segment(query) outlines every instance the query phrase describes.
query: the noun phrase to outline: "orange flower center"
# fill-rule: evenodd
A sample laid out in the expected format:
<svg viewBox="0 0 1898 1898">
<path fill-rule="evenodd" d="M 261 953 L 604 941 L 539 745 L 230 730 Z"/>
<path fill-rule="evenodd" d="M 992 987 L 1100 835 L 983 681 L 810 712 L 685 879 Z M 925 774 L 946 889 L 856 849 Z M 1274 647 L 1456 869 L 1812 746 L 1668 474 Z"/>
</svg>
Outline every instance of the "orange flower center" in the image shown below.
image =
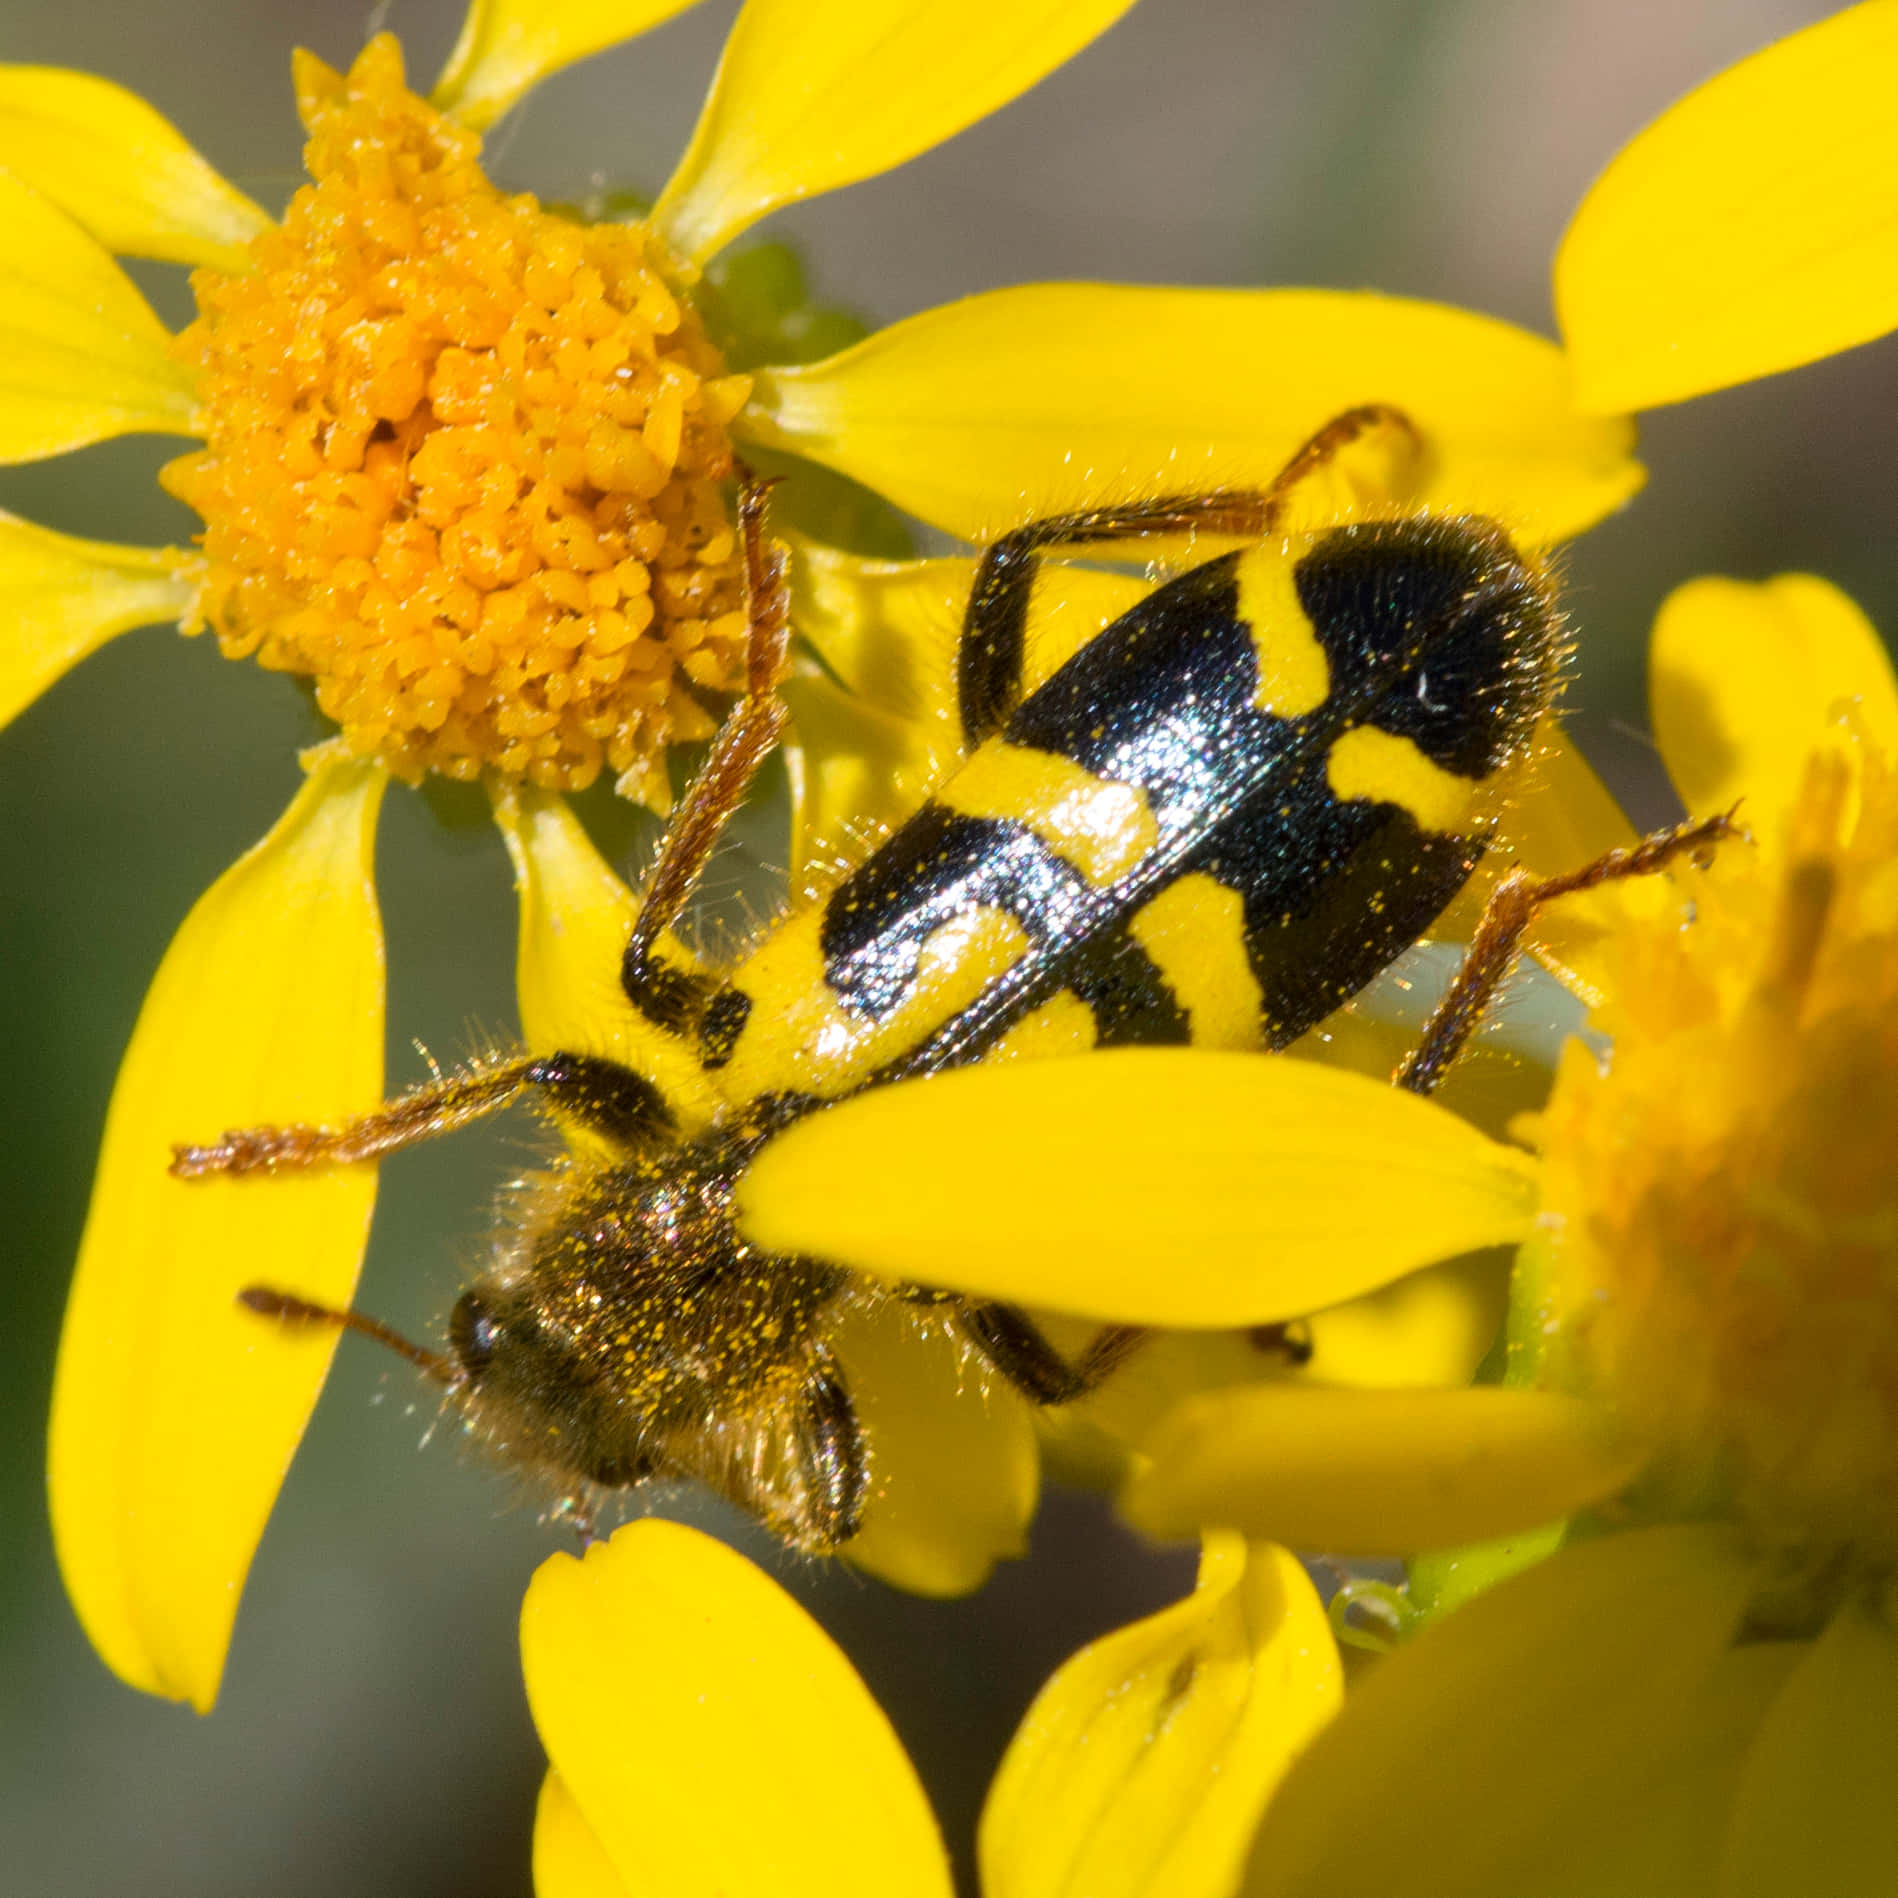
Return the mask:
<svg viewBox="0 0 1898 1898">
<path fill-rule="evenodd" d="M 1655 1476 L 1667 1506 L 1711 1507 L 1740 1514 L 1763 1544 L 1813 1568 L 1843 1555 L 1887 1569 L 1898 1560 L 1898 773 L 1867 745 L 1816 752 L 1782 844 L 1726 851 L 1697 896 L 1694 926 L 1631 933 L 1623 944 L 1612 1063 L 1604 1071 L 1579 1047 L 1569 1050 L 1546 1119 L 1545 1204 L 1557 1279 L 1552 1288 L 1573 1376 L 1605 1396 L 1659 1451 Z"/>
<path fill-rule="evenodd" d="M 407 91 L 396 41 L 374 39 L 345 77 L 304 53 L 294 67 L 310 177 L 239 275 L 202 270 L 193 278 L 200 314 L 178 343 L 198 371 L 204 448 L 169 465 L 164 483 L 203 517 L 204 573 L 191 631 L 212 627 L 226 655 L 314 677 L 317 700 L 351 746 L 412 781 L 428 770 L 470 779 L 486 768 L 552 788 L 579 788 L 608 767 L 625 793 L 664 806 L 666 745 L 706 734 L 712 722 L 689 688 L 730 691 L 741 678 L 744 632 L 741 570 L 722 485 L 734 466 L 726 426 L 748 395 L 749 379 L 726 375 L 694 312 L 656 269 L 640 226 L 580 225 L 492 187 L 477 165 L 479 142 Z"/>
</svg>

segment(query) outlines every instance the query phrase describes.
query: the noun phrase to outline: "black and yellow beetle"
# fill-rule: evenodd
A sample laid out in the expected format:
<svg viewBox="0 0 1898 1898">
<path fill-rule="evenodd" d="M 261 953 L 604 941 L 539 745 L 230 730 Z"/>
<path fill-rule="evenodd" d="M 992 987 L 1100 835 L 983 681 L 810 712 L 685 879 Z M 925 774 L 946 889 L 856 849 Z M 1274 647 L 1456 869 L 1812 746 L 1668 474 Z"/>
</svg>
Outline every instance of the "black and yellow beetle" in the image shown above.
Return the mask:
<svg viewBox="0 0 1898 1898">
<path fill-rule="evenodd" d="M 718 978 L 679 964 L 662 943 L 786 716 L 777 692 L 789 649 L 783 553 L 766 536 L 762 487 L 742 496 L 751 626 L 748 686 L 668 831 L 623 959 L 623 988 L 650 1026 L 690 1056 L 690 1102 L 616 1061 L 564 1051 L 492 1064 L 430 1084 L 342 1128 L 257 1128 L 177 1151 L 184 1176 L 371 1159 L 493 1111 L 526 1092 L 597 1138 L 534 1188 L 490 1271 L 455 1306 L 447 1355 L 416 1348 L 370 1320 L 257 1287 L 243 1296 L 260 1313 L 365 1330 L 423 1365 L 489 1440 L 572 1495 L 654 1477 L 703 1479 L 801 1550 L 833 1550 L 858 1531 L 869 1478 L 864 1436 L 829 1341 L 838 1313 L 866 1299 L 915 1302 L 1038 1404 L 1070 1401 L 1104 1378 L 1139 1335 L 1113 1326 L 1069 1362 L 1020 1309 L 925 1287 L 881 1287 L 840 1261 L 769 1253 L 745 1241 L 732 1214 L 735 1184 L 772 1134 L 856 1091 L 969 1063 L 1146 1042 L 1277 1050 L 1337 1008 L 1425 932 L 1473 872 L 1495 821 L 1498 785 L 1556 696 L 1566 645 L 1545 572 L 1488 519 L 1403 514 L 1287 536 L 1280 522 L 1296 484 L 1371 429 L 1409 430 L 1395 412 L 1365 407 L 1334 420 L 1265 491 L 1188 496 L 1043 520 L 1000 538 L 981 555 L 956 658 L 964 757 L 909 817 L 819 898 L 795 907 Z M 1164 583 L 1026 693 L 1022 687 L 1029 597 L 1043 551 L 1185 532 L 1240 536 L 1250 543 Z M 1503 921 L 1401 1079 L 1429 1087 L 1513 955 L 1520 926 Z"/>
</svg>

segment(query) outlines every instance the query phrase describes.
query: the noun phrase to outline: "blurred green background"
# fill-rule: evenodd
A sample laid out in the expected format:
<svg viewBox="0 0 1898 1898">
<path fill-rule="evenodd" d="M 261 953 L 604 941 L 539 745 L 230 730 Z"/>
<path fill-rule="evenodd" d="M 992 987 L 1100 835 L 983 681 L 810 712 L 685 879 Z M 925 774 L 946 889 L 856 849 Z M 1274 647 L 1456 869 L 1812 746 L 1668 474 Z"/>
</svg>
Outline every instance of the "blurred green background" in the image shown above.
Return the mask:
<svg viewBox="0 0 1898 1898">
<path fill-rule="evenodd" d="M 320 732 L 296 688 L 154 628 L 113 643 L 24 716 L 0 743 L 6 1313 L 0 1321 L 0 1887 L 24 1894 L 521 1894 L 540 1758 L 519 1691 L 513 1624 L 525 1577 L 560 1536 L 446 1430 L 419 1450 L 432 1411 L 403 1367 L 347 1344 L 251 1579 L 220 1708 L 208 1721 L 121 1689 L 84 1645 L 60 1594 L 43 1517 L 41 1442 L 60 1310 L 114 1068 L 150 972 L 194 897 L 274 820 L 297 781 L 293 752 Z M 1571 205 L 1609 154 L 1681 90 L 1825 7 L 1559 0 L 1151 0 L 1027 100 L 900 172 L 787 214 L 766 229 L 807 246 L 818 291 L 882 321 L 971 290 L 1047 277 L 1364 286 L 1455 301 L 1548 329 L 1547 263 Z M 1887 629 L 1898 623 L 1887 534 L 1898 483 L 1898 352 L 1890 343 L 1648 420 L 1649 492 L 1572 551 L 1566 592 L 1582 641 L 1573 706 L 1584 742 L 1644 819 L 1667 815 L 1666 790 L 1644 734 L 1638 655 L 1655 605 L 1684 576 L 1812 568 L 1847 585 Z M 776 1562 L 846 1643 L 918 1758 L 963 1866 L 982 1783 L 1040 1677 L 1080 1640 L 1185 1588 L 1191 1562 L 1135 1551 L 1087 1499 L 1054 1499 L 1032 1556 L 969 1605 L 917 1604 L 843 1571 Z M 0 58 L 90 68 L 140 88 L 224 171 L 273 209 L 300 176 L 286 60 L 296 43 L 343 63 L 378 25 L 400 31 L 425 82 L 454 36 L 453 0 L 378 8 L 267 0 L 11 2 Z M 499 843 L 463 802 L 390 798 L 380 852 L 389 946 L 392 1085 L 416 1078 L 415 1037 L 446 1057 L 511 1026 L 512 903 Z M 493 140 L 491 168 L 504 185 L 574 199 L 603 184 L 656 188 L 689 130 L 733 7 L 721 0 L 551 81 Z M 507 1131 L 425 1149 L 388 1169 L 361 1303 L 412 1333 L 437 1327 L 482 1239 L 486 1198 L 519 1149 Z M 0 475 L 0 504 L 66 532 L 138 541 L 182 539 L 191 523 L 150 481 L 175 445 L 133 441 Z M 168 320 L 187 314 L 180 272 L 138 272 Z M 849 1785 L 813 1827 L 850 1823 Z"/>
</svg>

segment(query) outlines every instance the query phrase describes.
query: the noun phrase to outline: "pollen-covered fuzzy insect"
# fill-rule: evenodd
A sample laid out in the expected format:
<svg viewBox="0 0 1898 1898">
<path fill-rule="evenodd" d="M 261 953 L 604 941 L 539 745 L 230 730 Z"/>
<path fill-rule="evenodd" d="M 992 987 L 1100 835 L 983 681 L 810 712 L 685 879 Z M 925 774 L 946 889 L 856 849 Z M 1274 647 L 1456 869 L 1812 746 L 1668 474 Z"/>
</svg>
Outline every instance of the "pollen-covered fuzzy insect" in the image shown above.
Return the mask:
<svg viewBox="0 0 1898 1898">
<path fill-rule="evenodd" d="M 1487 846 L 1506 769 L 1524 754 L 1559 685 L 1565 642 L 1544 570 L 1488 519 L 1405 514 L 1287 535 L 1286 500 L 1305 478 L 1371 430 L 1412 438 L 1401 415 L 1371 407 L 1342 415 L 1305 446 L 1268 490 L 1186 496 L 1039 521 L 995 541 L 980 558 L 956 659 L 963 756 L 912 815 L 820 897 L 795 907 L 721 975 L 687 965 L 664 940 L 781 726 L 789 633 L 783 555 L 766 537 L 762 486 L 741 497 L 750 622 L 748 685 L 668 830 L 623 958 L 623 988 L 689 1089 L 577 1051 L 525 1057 L 439 1080 L 343 1127 L 254 1128 L 177 1154 L 184 1175 L 370 1160 L 492 1112 L 525 1093 L 593 1138 L 531 1192 L 490 1270 L 456 1304 L 447 1356 L 412 1347 L 372 1321 L 257 1287 L 244 1296 L 257 1311 L 365 1330 L 424 1365 L 485 1436 L 574 1497 L 655 1477 L 702 1479 L 801 1550 L 832 1550 L 857 1533 L 866 1501 L 870 1455 L 829 1337 L 853 1301 L 909 1300 L 1039 1404 L 1068 1402 L 1104 1378 L 1140 1335 L 1112 1326 L 1070 1362 L 1020 1309 L 926 1287 L 882 1287 L 839 1261 L 768 1253 L 745 1240 L 732 1212 L 736 1182 L 774 1132 L 860 1090 L 973 1062 L 1150 1042 L 1277 1050 L 1323 1019 L 1420 937 L 1463 885 Z M 1028 690 L 1025 626 L 1043 552 L 1185 532 L 1249 542 L 1162 585 Z M 1428 1089 L 1459 1046 L 1512 958 L 1530 909 L 1555 889 L 1516 882 L 1403 1077 Z M 1581 880 L 1642 868 L 1683 843 L 1669 837 L 1645 861 L 1591 865 Z"/>
</svg>

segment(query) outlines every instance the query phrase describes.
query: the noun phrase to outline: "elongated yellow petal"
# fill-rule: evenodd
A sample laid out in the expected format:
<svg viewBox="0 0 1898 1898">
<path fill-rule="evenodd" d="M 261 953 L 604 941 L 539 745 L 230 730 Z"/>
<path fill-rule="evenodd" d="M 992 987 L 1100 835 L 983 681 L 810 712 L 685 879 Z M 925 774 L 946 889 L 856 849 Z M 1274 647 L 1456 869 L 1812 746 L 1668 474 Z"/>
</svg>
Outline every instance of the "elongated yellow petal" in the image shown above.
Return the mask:
<svg viewBox="0 0 1898 1898">
<path fill-rule="evenodd" d="M 767 1146 L 738 1190 L 742 1227 L 762 1245 L 846 1260 L 871 1272 L 1114 1321 L 1208 1327 L 1274 1322 L 1338 1302 L 1442 1257 L 1524 1236 L 1537 1203 L 1533 1163 L 1428 1102 L 1356 1075 L 1273 1057 L 1140 1048 L 971 1069 L 879 1089 L 807 1119 Z"/>
<path fill-rule="evenodd" d="M 701 264 L 771 210 L 883 172 L 931 148 L 1025 92 L 1118 20 L 1133 0 L 967 0 L 949 10 L 931 0 L 748 0 L 735 25 L 691 143 L 654 209 L 652 221 L 678 255 Z"/>
<path fill-rule="evenodd" d="M 172 551 L 130 547 L 70 538 L 0 512 L 0 671 L 0 726 L 11 720 L 73 666 L 119 633 L 150 623 L 183 618 L 194 589 L 181 572 L 181 557 Z"/>
<path fill-rule="evenodd" d="M 432 94 L 431 103 L 460 122 L 479 131 L 489 125 L 542 79 L 572 62 L 643 33 L 693 4 L 696 0 L 471 0 L 459 39 Z"/>
<path fill-rule="evenodd" d="M 1259 1814 L 1290 1763 L 1338 1708 L 1342 1686 L 1339 1660 L 1321 1602 L 1304 1570 L 1286 1550 L 1225 1535 L 1207 1538 L 1195 1593 L 1188 1600 L 1094 1642 L 1059 1669 L 1038 1696 L 1007 1751 L 983 1812 L 978 1843 L 984 1898 L 1041 1898 L 1067 1892 L 1097 1898 L 1219 1898 L 1231 1891 Z"/>
<path fill-rule="evenodd" d="M 884 712 L 840 687 L 816 667 L 806 665 L 782 687 L 782 695 L 792 714 L 792 735 L 782 748 L 790 785 L 792 814 L 791 887 L 814 893 L 830 885 L 840 868 L 861 860 L 880 835 L 913 813 L 946 767 L 938 746 L 955 740 L 951 728 L 926 725 Z"/>
<path fill-rule="evenodd" d="M 774 1892 L 782 1898 L 886 1898 L 890 1892 L 949 1898 L 948 1867 L 925 1795 L 885 1716 L 837 1646 L 778 1585 L 742 1557 L 698 1531 L 658 1520 L 631 1523 L 578 1559 L 556 1554 L 536 1571 L 522 1610 L 522 1649 L 529 1703 L 552 1764 L 627 1889 L 687 1898 Z"/>
<path fill-rule="evenodd" d="M 926 728 L 874 709 L 811 666 L 784 683 L 784 701 L 791 709 L 791 735 L 781 748 L 791 788 L 791 888 L 816 895 L 847 865 L 860 862 L 877 837 L 909 816 L 942 773 Z"/>
<path fill-rule="evenodd" d="M 1809 757 L 1844 715 L 1891 754 L 1898 757 L 1898 682 L 1878 633 L 1850 598 L 1816 575 L 1787 574 L 1758 585 L 1712 577 L 1690 581 L 1670 594 L 1657 617 L 1650 656 L 1650 695 L 1655 732 L 1672 777 L 1689 809 L 1703 814 L 1742 802 L 1742 820 L 1773 836 L 1801 786 Z"/>
<path fill-rule="evenodd" d="M 0 66 L 0 166 L 52 201 L 112 252 L 237 271 L 244 266 L 247 244 L 272 222 L 264 211 L 222 178 L 151 105 L 125 88 L 91 74 L 49 67 Z"/>
<path fill-rule="evenodd" d="M 1505 1306 L 1507 1270 L 1501 1254 L 1422 1270 L 1369 1294 L 1313 1314 L 1305 1324 L 1312 1355 L 1303 1370 L 1312 1381 L 1375 1389 L 1459 1385 L 1468 1382 L 1498 1334 Z"/>
<path fill-rule="evenodd" d="M 1750 1744 L 1805 1646 L 1801 1642 L 1779 1641 L 1752 1643 L 1723 1653 L 1672 1724 L 1672 1746 L 1644 1783 L 1615 1808 L 1612 1823 L 1597 1823 L 1553 1841 L 1536 1878 L 1536 1898 L 1634 1898 L 1634 1894 L 1665 1894 L 1665 1898 L 1729 1898 L 1720 1880 L 1721 1851 Z M 1799 1898 L 1816 1889 L 1808 1877 L 1779 1889 L 1790 1898 Z"/>
<path fill-rule="evenodd" d="M 976 571 L 974 559 L 871 560 L 803 538 L 794 541 L 791 577 L 797 629 L 851 694 L 884 713 L 945 728 L 951 754 L 960 741 L 955 731 L 955 655 L 962 617 Z"/>
<path fill-rule="evenodd" d="M 1526 794 L 1509 811 L 1505 829 L 1513 860 L 1543 875 L 1564 873 L 1635 840 L 1635 830 L 1612 795 L 1557 719 L 1552 717 L 1539 726 L 1532 742 L 1534 757 Z"/>
<path fill-rule="evenodd" d="M 1152 590 L 1152 582 L 1145 577 L 1045 562 L 1037 575 L 1024 634 L 1023 693 L 1032 693 L 1097 633 L 1132 608 Z"/>
<path fill-rule="evenodd" d="M 1538 728 L 1525 794 L 1510 806 L 1504 824 L 1512 863 L 1544 876 L 1573 872 L 1609 851 L 1631 844 L 1637 835 L 1615 800 L 1555 718 Z M 1537 914 L 1529 942 L 1537 959 L 1591 1006 L 1600 999 L 1605 979 L 1599 953 L 1602 942 L 1621 926 L 1622 912 L 1617 906 L 1626 886 L 1608 885 L 1605 890 L 1565 898 Z M 1480 907 L 1460 899 L 1440 925 L 1444 934 L 1469 938 Z M 1494 879 L 1478 876 L 1464 896 L 1487 896 Z"/>
<path fill-rule="evenodd" d="M 0 171 L 0 462 L 27 462 L 128 432 L 190 434 L 194 400 L 189 372 L 169 355 L 167 332 L 106 250 L 60 210 L 16 179 Z"/>
<path fill-rule="evenodd" d="M 924 1313 L 888 1303 L 873 1312 L 852 1311 L 838 1328 L 836 1346 L 869 1448 L 872 1486 L 862 1530 L 845 1549 L 850 1563 L 910 1592 L 935 1597 L 958 1597 L 983 1585 L 998 1561 L 1023 1555 L 1039 1492 L 1039 1461 L 1032 1415 L 1025 1399 L 1009 1384 L 983 1377 L 965 1345 L 942 1326 L 922 1331 Z"/>
<path fill-rule="evenodd" d="M 1300 1376 L 1291 1352 L 1242 1330 L 1192 1331 L 1162 1331 L 1145 1340 L 1098 1389 L 1078 1401 L 1040 1410 L 1036 1416 L 1046 1472 L 1057 1481 L 1074 1486 L 1110 1490 L 1118 1488 L 1133 1469 L 1137 1447 L 1178 1404 L 1199 1392 L 1259 1381 L 1282 1381 Z M 1098 1331 L 1098 1325 L 1042 1314 L 1039 1323 L 1065 1355 L 1074 1360 Z"/>
<path fill-rule="evenodd" d="M 208 1708 L 214 1701 L 243 1578 L 332 1356 L 334 1332 L 282 1328 L 238 1308 L 237 1293 L 260 1280 L 329 1305 L 350 1301 L 374 1203 L 375 1171 L 362 1166 L 248 1179 L 175 1180 L 167 1172 L 173 1142 L 202 1141 L 229 1127 L 298 1120 L 325 1121 L 367 1110 L 382 1095 L 383 947 L 371 873 L 375 818 L 386 778 L 371 764 L 321 763 L 275 829 L 201 897 L 169 948 L 144 1005 L 115 1088 L 59 1354 L 48 1458 L 53 1527 L 62 1573 L 81 1620 L 106 1662 L 132 1685 Z"/>
<path fill-rule="evenodd" d="M 1503 779 L 1503 827 L 1498 848 L 1491 850 L 1431 931 L 1431 936 L 1466 942 L 1475 936 L 1484 907 L 1504 872 L 1519 867 L 1545 877 L 1574 869 L 1634 840 L 1634 828 L 1554 715 L 1542 720 L 1523 755 Z M 1538 914 L 1529 941 L 1537 959 L 1591 1003 L 1592 951 L 1616 917 L 1609 907 L 1583 897 L 1565 899 Z"/>
<path fill-rule="evenodd" d="M 633 1059 L 643 1052 L 636 1040 L 639 1017 L 621 988 L 618 968 L 639 907 L 636 898 L 599 854 L 563 797 L 531 787 L 503 784 L 493 791 L 496 818 L 513 863 L 521 926 L 518 943 L 517 990 L 524 1035 L 530 1047 L 542 1051 L 566 1048 Z"/>
<path fill-rule="evenodd" d="M 498 786 L 493 793 L 496 816 L 513 862 L 519 909 L 517 988 L 524 1039 L 534 1052 L 570 1051 L 604 1055 L 635 1069 L 659 1086 L 684 1127 L 706 1125 L 722 1102 L 685 1040 L 660 1029 L 632 1006 L 619 982 L 620 967 L 639 901 L 601 857 L 563 796 L 526 786 Z M 688 968 L 692 960 L 669 934 L 661 942 L 668 959 Z"/>
<path fill-rule="evenodd" d="M 1518 867 L 1543 877 L 1576 871 L 1608 852 L 1634 842 L 1637 834 L 1614 798 L 1553 715 L 1542 722 L 1509 792 L 1500 850 L 1492 851 L 1441 919 L 1432 934 L 1467 942 L 1475 935 L 1485 905 L 1502 873 Z M 1552 903 L 1537 913 L 1526 944 L 1531 954 L 1588 1007 L 1601 1006 L 1610 979 L 1602 951 L 1625 928 L 1631 901 L 1657 914 L 1664 899 L 1661 879 L 1638 883 L 1614 882 Z"/>
<path fill-rule="evenodd" d="M 962 735 L 956 713 L 955 654 L 961 616 L 975 568 L 971 560 L 872 561 L 801 537 L 792 543 L 793 623 L 823 660 L 823 669 L 805 663 L 784 688 L 795 728 L 785 753 L 792 794 L 792 886 L 820 887 L 840 861 L 860 859 L 867 841 L 914 811 L 927 790 L 960 756 Z"/>
<path fill-rule="evenodd" d="M 1052 283 L 978 295 L 898 323 L 822 363 L 761 373 L 740 428 L 858 478 L 921 517 L 967 538 L 985 538 L 1029 512 L 1047 515 L 1110 499 L 1267 482 L 1310 434 L 1345 409 L 1374 400 L 1398 405 L 1424 429 L 1434 456 L 1419 498 L 1432 505 L 1492 514 L 1536 545 L 1572 536 L 1624 502 L 1643 481 L 1626 422 L 1580 417 L 1570 403 L 1567 362 L 1551 343 L 1502 322 L 1439 305 L 1367 294 L 1297 290 L 1231 291 Z"/>
<path fill-rule="evenodd" d="M 1898 1890 L 1898 1812 L 1889 1791 L 1898 1781 L 1898 1643 L 1883 1616 L 1852 1600 L 1812 1647 L 1763 1722 L 1737 1789 L 1720 1867 L 1724 1898 L 1782 1898 L 1803 1892 L 1882 1893 Z"/>
<path fill-rule="evenodd" d="M 977 563 L 972 560 L 874 560 L 801 537 L 791 543 L 791 594 L 799 631 L 854 696 L 886 713 L 948 724 L 955 720 L 955 648 Z"/>
<path fill-rule="evenodd" d="M 1255 1842 L 1243 1888 L 1246 1898 L 1378 1898 L 1400 1890 L 1419 1898 L 1512 1898 L 1543 1889 L 1545 1869 L 1625 1806 L 1673 1756 L 1692 1697 L 1720 1660 L 1746 1602 L 1750 1575 L 1720 1531 L 1696 1526 L 1635 1532 L 1573 1546 L 1435 1624 L 1357 1683 L 1341 1717 L 1322 1733 L 1284 1781 Z"/>
<path fill-rule="evenodd" d="M 1134 1526 L 1157 1539 L 1183 1539 L 1222 1526 L 1342 1554 L 1389 1557 L 1472 1542 L 1562 1519 L 1624 1487 L 1643 1459 L 1609 1434 L 1596 1411 L 1578 1399 L 1547 1392 L 1486 1387 L 1448 1390 L 1343 1390 L 1309 1386 L 1257 1385 L 1196 1395 L 1173 1412 L 1144 1443 L 1141 1463 L 1120 1496 L 1120 1510 Z"/>
<path fill-rule="evenodd" d="M 533 1879 L 535 1898 L 633 1898 L 629 1888 L 619 1877 L 605 1851 L 558 1774 L 550 1768 L 544 1779 L 536 1809 L 533 1844 Z"/>
<path fill-rule="evenodd" d="M 1202 1393 L 1256 1383 L 1312 1383 L 1383 1388 L 1437 1387 L 1466 1384 L 1496 1337 L 1504 1304 L 1506 1271 L 1494 1254 L 1419 1271 L 1374 1292 L 1302 1319 L 1297 1346 L 1251 1331 L 1165 1331 L 1148 1340 L 1096 1391 L 1081 1401 L 1037 1414 L 1043 1442 L 1062 1481 L 1116 1488 L 1130 1471 L 1137 1448 L 1178 1405 Z M 1076 1352 L 1088 1342 L 1085 1330 L 1066 1347 Z"/>
<path fill-rule="evenodd" d="M 1802 31 L 1739 63 L 1674 105 L 1621 151 L 1585 197 L 1557 253 L 1555 304 L 1575 364 L 1577 397 L 1590 410 L 1609 412 L 1651 407 L 1793 367 L 1879 336 L 1898 325 L 1898 120 L 1890 106 L 1898 81 L 1898 4 L 1873 0 Z"/>
</svg>

